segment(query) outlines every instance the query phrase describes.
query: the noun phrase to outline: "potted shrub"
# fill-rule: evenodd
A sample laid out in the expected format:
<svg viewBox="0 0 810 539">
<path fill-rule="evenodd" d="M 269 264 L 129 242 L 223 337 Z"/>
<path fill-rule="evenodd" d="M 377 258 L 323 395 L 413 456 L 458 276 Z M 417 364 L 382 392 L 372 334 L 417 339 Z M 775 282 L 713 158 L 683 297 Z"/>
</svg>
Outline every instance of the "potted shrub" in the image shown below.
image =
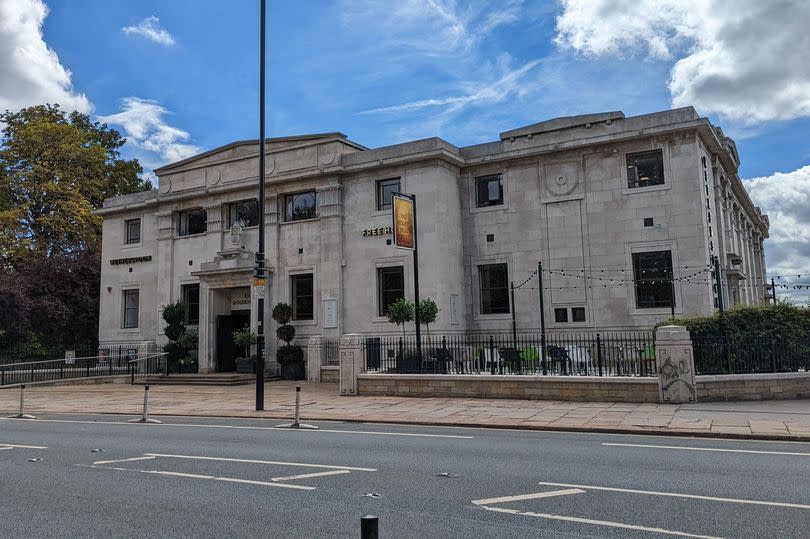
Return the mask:
<svg viewBox="0 0 810 539">
<path fill-rule="evenodd" d="M 280 303 L 273 307 L 272 317 L 280 326 L 276 331 L 276 336 L 287 344 L 279 347 L 277 353 L 277 360 L 281 367 L 281 379 L 287 379 L 297 380 L 306 378 L 306 373 L 303 349 L 300 346 L 291 344 L 296 332 L 295 327 L 288 325 L 292 318 L 293 312 L 291 306 L 285 303 Z"/>
<path fill-rule="evenodd" d="M 415 308 L 414 303 L 404 298 L 400 298 L 389 306 L 388 321 L 394 324 L 402 326 L 403 336 L 403 342 L 405 335 L 405 324 L 414 320 Z M 405 344 L 402 351 L 397 353 L 397 359 L 396 372 L 401 373 L 408 373 L 419 372 L 419 361 L 415 350 L 409 350 Z"/>
<path fill-rule="evenodd" d="M 171 372 L 179 372 L 181 360 L 187 356 L 188 350 L 178 341 L 186 329 L 183 323 L 184 317 L 184 308 L 182 302 L 178 301 L 164 306 L 162 316 L 166 323 L 164 333 L 170 341 L 163 347 L 166 354 L 166 373 Z"/>
<path fill-rule="evenodd" d="M 234 344 L 242 350 L 242 357 L 237 358 L 236 363 L 236 373 L 249 374 L 255 373 L 255 356 L 249 356 L 250 346 L 257 342 L 257 336 L 248 328 L 242 328 L 232 333 Z"/>
<path fill-rule="evenodd" d="M 193 327 L 186 327 L 177 339 L 176 344 L 181 348 L 183 353 L 178 362 L 178 372 L 185 373 L 194 373 L 198 372 L 198 330 Z"/>
</svg>

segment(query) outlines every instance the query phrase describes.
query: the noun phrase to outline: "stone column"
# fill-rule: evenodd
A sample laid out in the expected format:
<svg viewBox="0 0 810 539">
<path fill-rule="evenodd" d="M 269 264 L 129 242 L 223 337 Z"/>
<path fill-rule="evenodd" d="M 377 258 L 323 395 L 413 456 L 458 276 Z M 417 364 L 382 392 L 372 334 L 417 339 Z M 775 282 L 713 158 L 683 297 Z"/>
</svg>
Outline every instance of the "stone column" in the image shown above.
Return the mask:
<svg viewBox="0 0 810 539">
<path fill-rule="evenodd" d="M 215 363 L 214 358 L 215 350 L 214 346 L 216 331 L 216 318 L 213 314 L 212 301 L 212 291 L 207 282 L 201 281 L 200 284 L 199 303 L 198 344 L 198 369 L 200 373 L 207 373 L 215 371 Z"/>
<path fill-rule="evenodd" d="M 320 382 L 320 371 L 322 362 L 321 353 L 321 336 L 313 336 L 309 338 L 307 346 L 307 362 L 306 369 L 308 381 L 316 382 Z"/>
<path fill-rule="evenodd" d="M 697 401 L 694 367 L 693 348 L 689 333 L 684 326 L 667 325 L 659 327 L 656 333 L 656 358 L 659 386 L 659 403 L 677 404 Z"/>
<path fill-rule="evenodd" d="M 357 396 L 357 375 L 364 371 L 364 362 L 361 337 L 361 334 L 346 334 L 341 338 L 340 347 L 340 394 L 344 396 Z"/>
</svg>

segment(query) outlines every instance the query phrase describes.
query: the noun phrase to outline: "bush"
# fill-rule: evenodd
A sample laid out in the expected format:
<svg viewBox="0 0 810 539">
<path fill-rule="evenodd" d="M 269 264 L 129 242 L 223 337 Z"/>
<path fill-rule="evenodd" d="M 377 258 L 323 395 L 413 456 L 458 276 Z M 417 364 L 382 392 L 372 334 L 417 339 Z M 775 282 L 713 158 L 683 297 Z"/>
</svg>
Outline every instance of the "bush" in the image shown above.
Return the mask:
<svg viewBox="0 0 810 539">
<path fill-rule="evenodd" d="M 694 338 L 718 338 L 726 335 L 730 340 L 743 339 L 776 339 L 786 345 L 806 340 L 810 332 L 810 309 L 783 304 L 736 308 L 725 312 L 722 316 L 718 312 L 711 316 L 678 318 L 657 324 L 654 329 L 664 325 L 676 324 L 686 327 Z"/>
<path fill-rule="evenodd" d="M 292 307 L 288 304 L 284 303 L 279 303 L 275 305 L 272 311 L 272 318 L 280 324 L 285 325 L 289 323 L 292 319 L 293 313 Z"/>
<path fill-rule="evenodd" d="M 176 341 L 180 336 L 183 333 L 184 327 L 183 323 L 185 315 L 185 310 L 182 302 L 178 302 L 164 306 L 162 317 L 166 321 L 167 325 L 164 331 L 165 336 L 172 341 Z"/>
<path fill-rule="evenodd" d="M 283 325 L 276 329 L 276 334 L 278 338 L 288 344 L 294 339 L 296 332 L 295 327 L 290 325 Z"/>
<path fill-rule="evenodd" d="M 301 347 L 297 345 L 288 345 L 279 347 L 277 354 L 277 359 L 280 365 L 285 365 L 304 361 L 304 353 Z"/>
</svg>

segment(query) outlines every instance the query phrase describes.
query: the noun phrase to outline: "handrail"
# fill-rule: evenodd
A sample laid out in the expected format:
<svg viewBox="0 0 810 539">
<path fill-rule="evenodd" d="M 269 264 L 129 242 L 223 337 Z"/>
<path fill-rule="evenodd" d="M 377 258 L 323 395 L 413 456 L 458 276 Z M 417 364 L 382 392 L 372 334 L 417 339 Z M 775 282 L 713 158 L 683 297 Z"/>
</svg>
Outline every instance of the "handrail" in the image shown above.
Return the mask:
<svg viewBox="0 0 810 539">
<path fill-rule="evenodd" d="M 165 356 L 169 354 L 165 352 L 161 353 L 155 354 L 138 358 L 131 360 L 128 361 L 128 364 L 138 363 L 139 362 L 157 357 Z"/>
<path fill-rule="evenodd" d="M 102 358 L 107 359 L 115 357 L 118 355 L 108 355 L 106 356 L 94 356 L 71 358 L 66 358 L 47 360 L 28 362 L 6 363 L 0 363 L 0 368 L 16 368 L 21 366 L 25 366 L 55 363 L 67 361 L 73 361 L 89 359 L 100 359 Z M 131 363 L 165 355 L 167 353 L 159 353 L 128 361 L 128 363 Z"/>
</svg>

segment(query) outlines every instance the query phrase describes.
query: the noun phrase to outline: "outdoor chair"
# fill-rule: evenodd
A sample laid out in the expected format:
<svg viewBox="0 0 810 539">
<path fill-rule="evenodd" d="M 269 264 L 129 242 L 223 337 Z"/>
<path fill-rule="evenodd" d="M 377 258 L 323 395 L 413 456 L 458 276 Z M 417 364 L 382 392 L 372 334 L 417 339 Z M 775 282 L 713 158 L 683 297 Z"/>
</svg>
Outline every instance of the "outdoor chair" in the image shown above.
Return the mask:
<svg viewBox="0 0 810 539">
<path fill-rule="evenodd" d="M 567 374 L 567 364 L 569 359 L 568 352 L 565 348 L 558 346 L 548 346 L 548 353 L 552 366 L 552 372 L 560 372 L 563 374 Z"/>
<path fill-rule="evenodd" d="M 516 373 L 522 373 L 521 358 L 516 348 L 507 347 L 499 349 L 500 360 L 502 365 L 507 368 L 509 372 Z"/>
</svg>

